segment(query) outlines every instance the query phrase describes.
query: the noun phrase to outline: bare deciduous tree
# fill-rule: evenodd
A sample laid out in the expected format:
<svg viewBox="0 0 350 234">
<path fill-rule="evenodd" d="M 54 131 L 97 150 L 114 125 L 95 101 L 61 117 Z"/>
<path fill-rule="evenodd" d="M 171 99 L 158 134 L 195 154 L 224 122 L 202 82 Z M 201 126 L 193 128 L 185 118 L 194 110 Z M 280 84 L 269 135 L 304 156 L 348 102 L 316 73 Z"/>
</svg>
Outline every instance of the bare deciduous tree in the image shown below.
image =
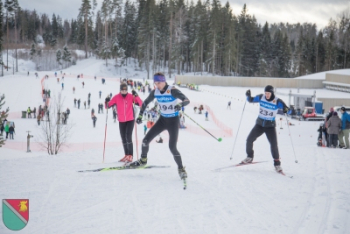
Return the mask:
<svg viewBox="0 0 350 234">
<path fill-rule="evenodd" d="M 65 111 L 63 109 L 63 102 L 60 93 L 57 98 L 54 96 L 51 106 L 46 109 L 41 126 L 41 134 L 39 137 L 41 141 L 40 143 L 43 148 L 47 151 L 49 155 L 56 155 L 60 151 L 61 147 L 65 145 L 70 135 L 73 124 L 67 124 L 62 121 L 62 116 Z"/>
</svg>

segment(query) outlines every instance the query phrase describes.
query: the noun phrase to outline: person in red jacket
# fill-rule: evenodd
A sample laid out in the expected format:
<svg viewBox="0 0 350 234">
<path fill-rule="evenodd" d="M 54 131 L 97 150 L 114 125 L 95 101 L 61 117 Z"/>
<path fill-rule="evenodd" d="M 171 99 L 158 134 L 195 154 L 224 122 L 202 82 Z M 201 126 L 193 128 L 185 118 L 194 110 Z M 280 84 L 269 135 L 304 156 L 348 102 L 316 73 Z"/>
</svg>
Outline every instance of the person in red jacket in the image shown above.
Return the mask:
<svg viewBox="0 0 350 234">
<path fill-rule="evenodd" d="M 119 123 L 119 128 L 125 154 L 124 158 L 121 159 L 120 162 L 133 162 L 133 149 L 132 134 L 134 127 L 135 115 L 133 105 L 134 104 L 142 106 L 142 100 L 138 96 L 137 92 L 132 89 L 132 94 L 128 93 L 128 88 L 126 83 L 121 83 L 120 88 L 120 93 L 114 96 L 108 103 L 108 108 L 109 108 L 115 105 L 117 110 L 117 116 Z"/>
</svg>

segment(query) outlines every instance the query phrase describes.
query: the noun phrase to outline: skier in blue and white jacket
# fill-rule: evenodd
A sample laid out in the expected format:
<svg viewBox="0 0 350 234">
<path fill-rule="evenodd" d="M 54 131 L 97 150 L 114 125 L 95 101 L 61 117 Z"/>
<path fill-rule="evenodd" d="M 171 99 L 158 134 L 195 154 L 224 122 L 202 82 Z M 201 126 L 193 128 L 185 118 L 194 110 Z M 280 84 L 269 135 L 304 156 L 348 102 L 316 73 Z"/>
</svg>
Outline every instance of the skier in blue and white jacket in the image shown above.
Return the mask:
<svg viewBox="0 0 350 234">
<path fill-rule="evenodd" d="M 276 127 L 276 123 L 275 119 L 278 111 L 278 109 L 282 109 L 284 113 L 287 113 L 289 109 L 285 103 L 274 95 L 274 87 L 268 84 L 265 88 L 265 93 L 258 95 L 254 97 L 251 96 L 251 91 L 249 90 L 246 91 L 247 101 L 251 103 L 259 103 L 260 107 L 259 110 L 259 114 L 255 125 L 248 136 L 246 144 L 246 148 L 247 158 L 240 162 L 243 164 L 252 163 L 254 157 L 253 142 L 264 133 L 265 133 L 267 137 L 270 144 L 271 153 L 274 160 L 274 165 L 277 172 L 282 172 L 277 141 Z"/>
</svg>

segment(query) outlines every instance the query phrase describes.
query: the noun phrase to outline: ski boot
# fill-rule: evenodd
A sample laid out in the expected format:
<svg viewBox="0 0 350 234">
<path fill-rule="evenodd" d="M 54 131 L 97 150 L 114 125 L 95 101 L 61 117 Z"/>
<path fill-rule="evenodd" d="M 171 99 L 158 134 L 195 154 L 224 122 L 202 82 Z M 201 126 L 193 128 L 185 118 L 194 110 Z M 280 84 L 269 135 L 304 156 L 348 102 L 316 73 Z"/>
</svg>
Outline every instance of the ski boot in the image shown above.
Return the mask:
<svg viewBox="0 0 350 234">
<path fill-rule="evenodd" d="M 186 179 L 187 177 L 187 173 L 184 167 L 179 169 L 178 170 L 178 174 L 179 172 L 180 179 Z"/>
<path fill-rule="evenodd" d="M 125 162 L 127 157 L 129 156 L 127 155 L 126 155 L 121 159 L 120 158 L 119 162 Z"/>
<path fill-rule="evenodd" d="M 252 163 L 253 159 L 252 157 L 247 157 L 239 164 L 245 164 Z"/>
<path fill-rule="evenodd" d="M 281 166 L 279 165 L 275 165 L 275 168 L 276 172 L 280 172 L 279 173 L 283 171 Z"/>
<path fill-rule="evenodd" d="M 125 161 L 126 162 L 132 162 L 133 160 L 133 156 L 131 155 L 127 155 Z"/>
<path fill-rule="evenodd" d="M 138 160 L 127 164 L 126 167 L 135 168 L 139 167 L 143 167 L 147 165 L 147 158 L 142 158 L 142 157 Z"/>
</svg>

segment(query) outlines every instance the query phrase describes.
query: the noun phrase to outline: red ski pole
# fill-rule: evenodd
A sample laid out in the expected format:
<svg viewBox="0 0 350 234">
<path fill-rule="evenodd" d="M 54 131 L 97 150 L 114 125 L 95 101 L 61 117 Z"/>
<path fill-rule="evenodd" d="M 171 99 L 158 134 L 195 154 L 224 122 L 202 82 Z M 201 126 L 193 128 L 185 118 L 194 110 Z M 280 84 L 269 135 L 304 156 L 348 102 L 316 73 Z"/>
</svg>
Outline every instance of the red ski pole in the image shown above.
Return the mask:
<svg viewBox="0 0 350 234">
<path fill-rule="evenodd" d="M 106 139 L 107 127 L 108 113 L 108 109 L 107 107 L 106 118 L 105 133 L 104 143 L 103 156 L 103 162 L 104 164 L 105 154 L 105 149 Z"/>
</svg>

